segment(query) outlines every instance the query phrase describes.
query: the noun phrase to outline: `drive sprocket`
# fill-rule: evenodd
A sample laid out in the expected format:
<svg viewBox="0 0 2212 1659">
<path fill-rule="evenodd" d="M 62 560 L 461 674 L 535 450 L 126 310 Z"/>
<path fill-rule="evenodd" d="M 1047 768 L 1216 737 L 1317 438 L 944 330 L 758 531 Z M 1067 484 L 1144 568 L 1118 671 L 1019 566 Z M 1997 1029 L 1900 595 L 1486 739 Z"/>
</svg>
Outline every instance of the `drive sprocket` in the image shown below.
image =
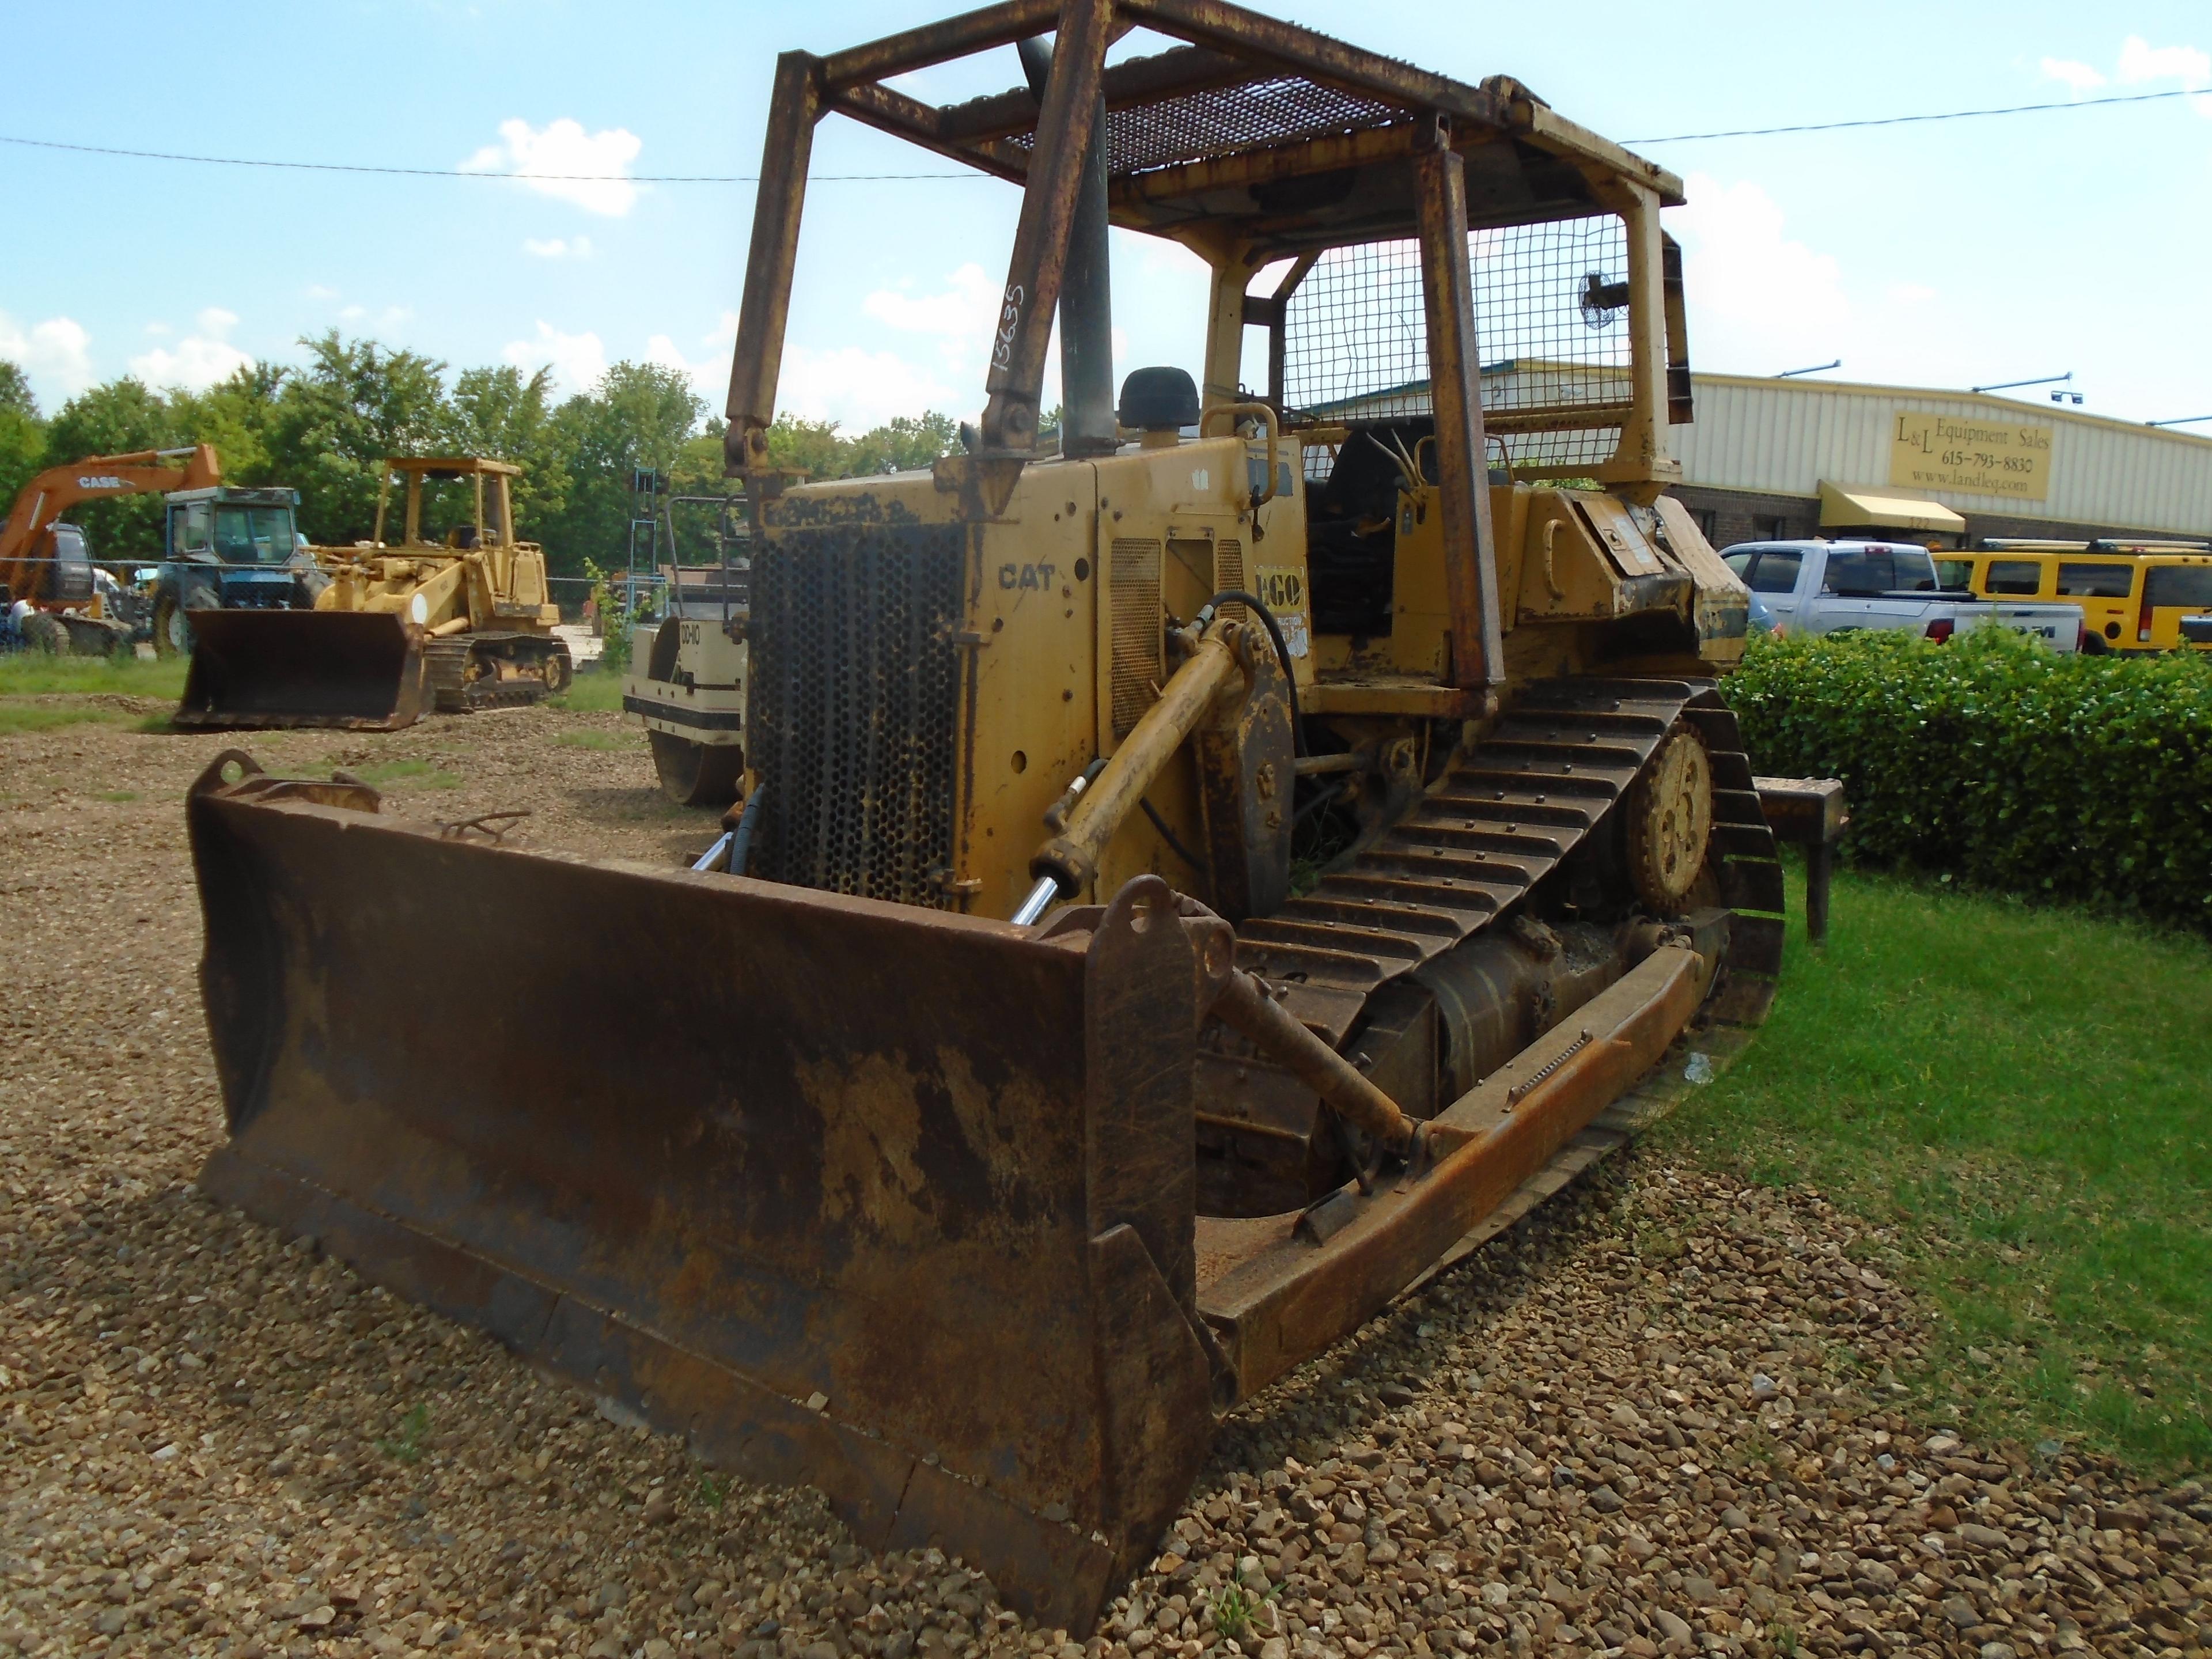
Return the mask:
<svg viewBox="0 0 2212 1659">
<path fill-rule="evenodd" d="M 1713 824 L 1714 768 L 1704 739 L 1688 725 L 1680 725 L 1668 733 L 1633 783 L 1626 805 L 1629 873 L 1641 899 L 1661 915 L 1682 913 L 1704 868 Z"/>
</svg>

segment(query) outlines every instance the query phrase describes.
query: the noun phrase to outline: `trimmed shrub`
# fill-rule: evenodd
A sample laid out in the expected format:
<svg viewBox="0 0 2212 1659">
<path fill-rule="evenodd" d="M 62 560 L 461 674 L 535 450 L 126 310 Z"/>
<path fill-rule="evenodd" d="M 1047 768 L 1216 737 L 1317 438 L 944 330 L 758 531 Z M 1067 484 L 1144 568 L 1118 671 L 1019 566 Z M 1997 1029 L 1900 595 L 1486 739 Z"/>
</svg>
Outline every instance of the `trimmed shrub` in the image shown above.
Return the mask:
<svg viewBox="0 0 2212 1659">
<path fill-rule="evenodd" d="M 2006 631 L 1990 628 L 1941 645 L 1896 632 L 1753 639 L 1741 671 L 1723 682 L 1723 695 L 1738 714 L 1753 767 L 1764 775 L 1841 777 L 1847 788 L 1852 823 L 1844 848 L 1861 863 L 1907 863 L 2026 896 L 2096 901 L 2201 927 L 2212 926 L 2212 659 L 2180 654 L 2150 658 L 2063 655 Z"/>
</svg>

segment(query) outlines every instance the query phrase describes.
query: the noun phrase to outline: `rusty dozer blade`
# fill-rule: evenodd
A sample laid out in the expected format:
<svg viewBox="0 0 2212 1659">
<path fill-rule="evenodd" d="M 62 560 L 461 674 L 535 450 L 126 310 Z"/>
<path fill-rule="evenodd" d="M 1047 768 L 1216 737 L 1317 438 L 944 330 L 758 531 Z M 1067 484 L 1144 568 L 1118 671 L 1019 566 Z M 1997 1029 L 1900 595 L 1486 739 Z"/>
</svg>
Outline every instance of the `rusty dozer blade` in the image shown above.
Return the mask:
<svg viewBox="0 0 2212 1659">
<path fill-rule="evenodd" d="M 206 924 L 202 986 L 232 1137 L 203 1171 L 203 1186 L 259 1218 L 313 1236 L 372 1277 L 687 1435 L 704 1458 L 763 1478 L 819 1486 L 861 1540 L 879 1549 L 942 1543 L 1047 1623 L 1087 1629 L 1109 1588 L 1139 1568 L 1183 1500 L 1212 1435 L 1215 1379 L 1196 1317 L 1193 1249 L 1194 969 L 1168 889 L 1156 881 L 1115 901 L 1086 945 L 1046 944 L 1011 926 L 730 878 L 538 854 L 369 817 L 374 792 L 276 782 L 234 751 L 195 784 L 187 811 Z M 626 1000 L 655 1014 L 649 1042 L 605 1003 L 607 981 L 536 947 L 551 915 L 616 963 Z"/>
<path fill-rule="evenodd" d="M 422 630 L 393 613 L 283 610 L 210 610 L 187 611 L 194 642 L 185 690 L 172 723 L 188 730 L 314 726 L 393 731 L 416 723 L 428 707 L 422 659 Z"/>
<path fill-rule="evenodd" d="M 1185 1502 L 1223 1412 L 1350 1332 L 1425 1272 L 1659 1060 L 1709 995 L 1727 945 L 1725 911 L 1698 936 L 1656 926 L 1623 977 L 1413 1133 L 1401 1153 L 1302 1212 L 1239 1219 L 1197 1213 L 1196 1029 L 1233 980 L 1230 930 L 1149 875 L 1041 930 L 732 877 L 530 851 L 464 824 L 419 829 L 381 819 L 366 785 L 276 781 L 233 750 L 194 783 L 186 810 L 206 927 L 202 988 L 231 1136 L 204 1169 L 202 1187 L 269 1223 L 312 1236 L 371 1278 L 686 1436 L 702 1458 L 760 1479 L 814 1485 L 870 1547 L 942 1547 L 988 1575 L 1009 1606 L 1085 1633 Z M 618 972 L 586 975 L 535 947 L 552 915 Z"/>
</svg>

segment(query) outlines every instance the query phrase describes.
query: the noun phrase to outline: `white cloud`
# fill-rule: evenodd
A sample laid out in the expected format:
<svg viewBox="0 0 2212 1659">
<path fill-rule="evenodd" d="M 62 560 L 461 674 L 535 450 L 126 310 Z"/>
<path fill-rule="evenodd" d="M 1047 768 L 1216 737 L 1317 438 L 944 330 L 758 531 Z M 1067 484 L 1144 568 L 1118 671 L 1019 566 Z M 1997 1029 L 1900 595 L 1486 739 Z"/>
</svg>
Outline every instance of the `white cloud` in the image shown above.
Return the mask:
<svg viewBox="0 0 2212 1659">
<path fill-rule="evenodd" d="M 809 420 L 833 420 L 849 431 L 865 430 L 897 416 L 915 416 L 927 410 L 951 410 L 979 404 L 1001 285 L 978 264 L 968 263 L 950 272 L 939 290 L 918 293 L 905 286 L 878 289 L 862 298 L 862 315 L 898 334 L 914 337 L 914 349 L 877 349 L 860 345 L 817 347 L 793 341 L 784 350 L 777 392 L 778 410 Z M 716 406 L 726 385 L 728 356 L 738 318 L 731 312 L 708 337 L 709 356 L 704 363 L 691 363 L 664 337 L 655 337 L 647 354 L 655 361 L 685 368 Z M 1046 401 L 1053 401 L 1048 373 Z"/>
<path fill-rule="evenodd" d="M 2136 84 L 2165 79 L 2179 80 L 2191 86 L 2202 86 L 2212 81 L 2212 55 L 2193 47 L 2180 46 L 2154 48 L 2140 36 L 2130 36 L 2124 43 L 2118 64 L 2118 77 L 2123 83 Z"/>
<path fill-rule="evenodd" d="M 670 335 L 656 334 L 649 337 L 644 355 L 647 362 L 686 374 L 711 409 L 720 410 L 725 400 L 738 319 L 736 311 L 724 311 L 716 326 L 700 337 L 703 355 L 696 360 L 688 356 Z"/>
<path fill-rule="evenodd" d="M 0 311 L 0 358 L 14 362 L 26 373 L 42 403 L 61 402 L 91 386 L 94 377 L 88 354 L 89 335 L 82 326 L 66 316 L 53 317 L 24 329 L 5 313 Z"/>
<path fill-rule="evenodd" d="M 849 427 L 866 428 L 896 416 L 957 407 L 979 399 L 1002 287 L 981 265 L 970 262 L 948 273 L 944 289 L 918 295 L 905 288 L 877 289 L 864 296 L 861 314 L 899 333 L 918 337 L 921 362 L 896 350 L 871 350 L 856 346 L 817 349 L 801 346 L 786 350 L 778 391 L 779 407 L 810 419 L 834 419 Z"/>
<path fill-rule="evenodd" d="M 1684 246 L 1692 362 L 1707 371 L 1763 376 L 1842 359 L 1841 378 L 1855 381 L 1928 386 L 1965 386 L 1988 376 L 1990 356 L 2024 325 L 2015 312 L 1925 267 L 1902 273 L 1892 251 L 1859 250 L 1839 236 L 1837 246 L 1850 250 L 1840 258 L 1793 235 L 1782 207 L 1756 185 L 1692 174 L 1685 181 L 1688 206 L 1668 212 L 1668 223 Z M 1807 208 L 1813 222 L 1826 222 L 1815 207 Z"/>
<path fill-rule="evenodd" d="M 603 342 L 595 332 L 564 334 L 541 319 L 536 323 L 537 338 L 533 341 L 514 341 L 503 349 L 504 362 L 531 373 L 542 367 L 551 367 L 561 391 L 570 395 L 587 391 L 605 374 L 607 366 Z"/>
<path fill-rule="evenodd" d="M 862 303 L 863 313 L 902 331 L 939 336 L 953 343 L 988 338 L 997 315 L 1000 286 L 979 264 L 971 262 L 950 273 L 948 289 L 917 298 L 902 290 L 879 289 L 866 295 Z"/>
<path fill-rule="evenodd" d="M 2078 94 L 2106 85 L 2106 76 L 2092 66 L 2077 61 L 2046 58 L 2040 62 L 2041 72 L 2045 78 L 2063 82 Z"/>
<path fill-rule="evenodd" d="M 521 245 L 525 252 L 535 257 L 550 259 L 591 258 L 593 247 L 588 237 L 578 235 L 573 238 L 526 239 Z"/>
<path fill-rule="evenodd" d="M 2171 80 L 2194 89 L 2212 87 L 2212 54 L 2191 46 L 2151 46 L 2142 37 L 2131 35 L 2123 43 L 2116 77 L 2122 84 L 2136 85 Z M 2189 100 L 2199 113 L 2212 118 L 2212 95 L 2195 97 Z"/>
<path fill-rule="evenodd" d="M 518 118 L 500 124 L 501 143 L 482 148 L 461 163 L 462 171 L 514 173 L 531 189 L 608 216 L 625 216 L 634 204 L 638 190 L 626 174 L 642 148 L 640 137 L 624 129 L 616 128 L 589 135 L 574 119 L 562 117 L 538 130 Z"/>
<path fill-rule="evenodd" d="M 848 346 L 825 350 L 794 345 L 784 352 L 777 394 L 779 411 L 810 420 L 834 419 L 850 430 L 866 430 L 897 416 L 912 416 L 930 409 L 945 410 L 959 407 L 963 395 L 944 381 L 897 354 Z M 981 379 L 978 374 L 967 395 L 971 400 L 980 398 Z"/>
<path fill-rule="evenodd" d="M 180 387 L 193 392 L 203 392 L 252 362 L 251 356 L 230 343 L 227 337 L 240 320 L 236 314 L 221 307 L 209 307 L 199 313 L 196 319 L 197 331 L 180 339 L 173 350 L 161 345 L 129 360 L 131 372 L 148 385 L 158 388 Z"/>
<path fill-rule="evenodd" d="M 325 301 L 337 299 L 339 295 L 339 289 L 323 284 L 317 283 L 309 285 L 305 291 L 307 297 L 314 300 Z"/>
<path fill-rule="evenodd" d="M 1670 214 L 1668 222 L 1685 247 L 1686 289 L 1692 310 L 1691 340 L 1717 343 L 1704 355 L 1725 360 L 1747 372 L 1774 372 L 1837 356 L 1852 317 L 1837 259 L 1785 235 L 1783 210 L 1760 186 L 1745 180 L 1727 185 L 1707 175 L 1692 174 L 1686 182 L 1687 205 Z"/>
<path fill-rule="evenodd" d="M 644 354 L 645 362 L 684 374 L 691 381 L 694 390 L 708 401 L 710 408 L 719 408 L 727 383 L 728 366 L 726 354 L 719 364 L 710 356 L 696 360 L 687 357 L 669 335 L 657 334 L 649 337 Z"/>
</svg>

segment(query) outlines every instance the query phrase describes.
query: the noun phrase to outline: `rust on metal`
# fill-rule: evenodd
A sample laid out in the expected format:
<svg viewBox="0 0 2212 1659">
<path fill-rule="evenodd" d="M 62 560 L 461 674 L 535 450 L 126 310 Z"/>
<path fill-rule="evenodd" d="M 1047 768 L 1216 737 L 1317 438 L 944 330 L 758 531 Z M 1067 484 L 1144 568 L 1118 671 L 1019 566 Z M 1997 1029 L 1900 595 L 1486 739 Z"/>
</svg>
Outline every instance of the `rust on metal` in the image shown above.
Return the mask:
<svg viewBox="0 0 2212 1659">
<path fill-rule="evenodd" d="M 1393 1100 L 1340 1054 L 1289 1014 L 1255 975 L 1231 967 L 1211 1012 L 1289 1069 L 1352 1125 L 1395 1154 L 1404 1154 L 1413 1144 L 1416 1127 Z"/>
<path fill-rule="evenodd" d="M 1109 1583 L 1137 1569 L 1182 1500 L 1211 1437 L 1215 1379 L 1194 1309 L 1190 1081 L 1197 996 L 1190 952 L 1164 883 L 1136 884 L 1105 908 L 1085 950 L 1038 941 L 1010 926 L 744 879 L 556 858 L 283 794 L 219 762 L 192 788 L 187 815 L 207 928 L 202 971 L 231 1138 L 202 1176 L 216 1194 L 317 1237 L 401 1292 L 471 1322 L 750 1474 L 818 1485 L 864 1540 L 883 1548 L 954 1536 L 1009 1597 L 1048 1623 L 1086 1626 Z M 637 996 L 659 1012 L 652 1089 L 640 1091 L 631 1030 L 605 1018 L 596 985 L 570 975 L 547 981 L 509 1032 L 419 1016 L 425 1001 L 467 1002 L 544 915 L 552 889 L 568 922 L 638 963 Z M 359 1042 L 357 1033 L 403 1031 L 408 1042 Z"/>
<path fill-rule="evenodd" d="M 1344 1210 L 1322 1244 L 1297 1226 L 1249 1235 L 1242 1257 L 1225 1252 L 1201 1297 L 1203 1310 L 1231 1358 L 1243 1398 L 1329 1346 L 1387 1304 L 1525 1181 L 1539 1172 L 1595 1115 L 1653 1065 L 1696 1012 L 1717 965 L 1692 948 L 1671 945 L 1659 949 L 1577 1016 L 1597 1040 L 1565 1043 L 1556 1032 L 1454 1104 L 1430 1124 L 1428 1167 L 1369 1195 L 1343 1189 L 1324 1202 Z M 1507 1094 L 1540 1072 L 1543 1078 L 1513 1103 Z M 1571 1057 L 1560 1061 L 1552 1051 L 1571 1047 Z"/>
<path fill-rule="evenodd" d="M 1444 570 L 1450 605 L 1453 681 L 1464 690 L 1482 690 L 1504 684 L 1506 676 L 1502 641 L 1495 538 L 1492 520 L 1468 235 L 1464 161 L 1449 148 L 1449 130 L 1434 122 L 1415 164 L 1428 344 L 1443 520 Z"/>
<path fill-rule="evenodd" d="M 767 469 L 766 434 L 775 417 L 775 403 L 815 125 L 821 108 L 820 62 L 809 53 L 788 51 L 779 58 L 764 140 L 763 161 L 748 258 L 745 304 L 741 311 L 727 402 L 726 461 L 732 473 Z"/>
<path fill-rule="evenodd" d="M 1060 9 L 1050 70 L 1036 126 L 1030 187 L 1025 190 L 993 337 L 981 434 L 983 453 L 1027 453 L 1036 446 L 1045 362 L 1067 256 L 1069 228 L 1074 214 L 1100 99 L 1100 84 L 1113 0 L 1066 0 Z"/>
</svg>

